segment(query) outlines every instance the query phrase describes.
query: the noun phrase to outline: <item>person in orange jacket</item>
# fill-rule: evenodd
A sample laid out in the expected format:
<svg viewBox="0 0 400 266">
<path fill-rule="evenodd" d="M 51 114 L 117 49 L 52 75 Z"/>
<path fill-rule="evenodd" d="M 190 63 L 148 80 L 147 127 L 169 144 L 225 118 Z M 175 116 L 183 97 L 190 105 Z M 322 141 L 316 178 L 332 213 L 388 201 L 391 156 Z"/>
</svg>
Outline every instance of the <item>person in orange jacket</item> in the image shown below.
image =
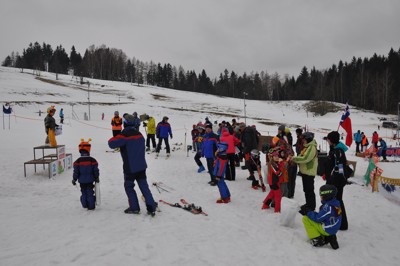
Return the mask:
<svg viewBox="0 0 400 266">
<path fill-rule="evenodd" d="M 114 116 L 111 121 L 113 136 L 114 137 L 121 133 L 122 129 L 122 119 L 123 118 L 119 117 L 119 113 L 120 112 L 116 111 L 114 112 Z"/>
</svg>

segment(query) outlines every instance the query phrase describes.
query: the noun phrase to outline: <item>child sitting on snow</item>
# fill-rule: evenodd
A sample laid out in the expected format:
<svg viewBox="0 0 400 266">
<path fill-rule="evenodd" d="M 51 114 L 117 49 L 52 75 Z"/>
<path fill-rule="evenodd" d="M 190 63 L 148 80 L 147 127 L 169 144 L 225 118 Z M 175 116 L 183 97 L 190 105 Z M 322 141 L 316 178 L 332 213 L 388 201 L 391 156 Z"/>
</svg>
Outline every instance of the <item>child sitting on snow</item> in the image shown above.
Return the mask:
<svg viewBox="0 0 400 266">
<path fill-rule="evenodd" d="M 227 155 L 228 143 L 224 142 L 220 142 L 218 145 L 218 148 L 215 154 L 216 159 L 214 163 L 214 176 L 215 176 L 218 183 L 217 184 L 220 194 L 220 198 L 215 202 L 218 203 L 228 203 L 231 201 L 230 198 L 230 192 L 228 188 L 224 179 L 228 159 Z"/>
<path fill-rule="evenodd" d="M 275 203 L 274 209 L 275 213 L 280 212 L 282 193 L 280 188 L 282 172 L 283 171 L 284 163 L 280 157 L 278 151 L 273 151 L 270 156 L 272 157 L 268 164 L 268 182 L 270 189 L 270 191 L 266 198 L 264 199 L 262 209 L 269 209 L 273 200 Z"/>
<path fill-rule="evenodd" d="M 81 155 L 73 164 L 73 178 L 72 183 L 75 187 L 77 181 L 79 181 L 81 189 L 81 196 L 80 200 L 83 208 L 87 208 L 89 210 L 94 210 L 96 201 L 94 193 L 94 182 L 99 183 L 99 172 L 97 160 L 90 156 L 91 143 L 90 145 L 91 138 L 86 143 L 82 138 L 79 146 L 79 151 Z"/>
<path fill-rule="evenodd" d="M 340 227 L 342 219 L 340 203 L 336 198 L 337 188 L 333 185 L 328 184 L 321 186 L 320 190 L 320 194 L 322 206 L 320 206 L 320 211 L 318 212 L 308 210 L 306 205 L 303 205 L 299 212 L 303 215 L 303 223 L 308 236 L 311 240 L 311 244 L 316 247 L 320 247 L 325 245 L 329 243 L 333 249 L 338 249 L 339 247 L 336 236 L 336 234 Z"/>
</svg>

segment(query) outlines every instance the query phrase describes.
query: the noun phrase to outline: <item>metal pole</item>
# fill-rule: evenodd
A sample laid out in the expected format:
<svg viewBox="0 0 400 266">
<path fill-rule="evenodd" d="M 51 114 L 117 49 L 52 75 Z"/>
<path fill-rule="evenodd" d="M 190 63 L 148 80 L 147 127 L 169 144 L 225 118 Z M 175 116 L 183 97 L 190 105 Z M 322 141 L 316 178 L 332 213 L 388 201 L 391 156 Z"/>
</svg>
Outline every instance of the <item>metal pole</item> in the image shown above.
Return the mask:
<svg viewBox="0 0 400 266">
<path fill-rule="evenodd" d="M 246 109 L 245 96 L 249 94 L 245 93 L 247 92 L 243 92 L 244 107 L 244 114 L 245 124 L 247 125 L 246 113 Z"/>
<path fill-rule="evenodd" d="M 88 112 L 89 122 L 91 120 L 90 109 L 90 93 L 89 86 L 90 88 L 90 83 L 88 80 Z"/>
</svg>

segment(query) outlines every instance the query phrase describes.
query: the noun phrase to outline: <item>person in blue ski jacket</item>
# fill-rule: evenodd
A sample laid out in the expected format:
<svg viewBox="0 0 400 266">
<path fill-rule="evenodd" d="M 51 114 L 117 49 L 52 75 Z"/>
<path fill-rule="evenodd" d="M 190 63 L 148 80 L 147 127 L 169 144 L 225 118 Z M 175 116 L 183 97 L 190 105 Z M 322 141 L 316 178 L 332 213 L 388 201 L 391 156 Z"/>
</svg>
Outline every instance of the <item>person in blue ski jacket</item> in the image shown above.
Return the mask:
<svg viewBox="0 0 400 266">
<path fill-rule="evenodd" d="M 194 140 L 194 144 L 196 147 L 196 153 L 194 159 L 196 163 L 199 167 L 197 171 L 200 173 L 204 171 L 205 169 L 200 159 L 203 155 L 202 154 L 203 147 L 202 149 L 203 144 L 203 140 L 204 134 L 205 129 L 203 124 L 198 124 L 197 127 L 198 132 L 196 137 Z"/>
<path fill-rule="evenodd" d="M 213 168 L 214 164 L 215 156 L 214 156 L 217 149 L 218 137 L 212 130 L 212 125 L 207 123 L 206 128 L 206 132 L 203 137 L 202 154 L 206 159 L 207 163 L 207 169 L 209 173 L 211 179 L 212 180 L 208 182 L 211 186 L 215 186 L 217 185 L 217 181 L 213 173 Z"/>
<path fill-rule="evenodd" d="M 228 150 L 228 143 L 224 142 L 220 142 L 218 145 L 218 148 L 215 154 L 216 158 L 215 162 L 214 171 L 213 173 L 218 183 L 217 184 L 220 194 L 220 198 L 215 202 L 218 203 L 229 203 L 231 200 L 231 195 L 228 187 L 224 179 L 225 174 L 228 161 L 227 148 Z"/>
<path fill-rule="evenodd" d="M 155 216 L 156 205 L 148 185 L 146 173 L 147 164 L 145 158 L 145 141 L 143 135 L 135 128 L 134 123 L 135 120 L 133 116 L 128 114 L 123 114 L 123 122 L 124 128 L 120 134 L 108 140 L 109 147 L 113 149 L 120 148 L 120 151 L 123 162 L 124 183 L 125 191 L 128 197 L 129 207 L 123 212 L 130 214 L 140 214 L 140 208 L 138 198 L 134 188 L 136 181 L 142 194 L 143 194 L 148 214 Z"/>
<path fill-rule="evenodd" d="M 59 114 L 60 120 L 60 122 L 62 125 L 64 121 L 64 117 L 63 108 L 61 108 Z"/>
<path fill-rule="evenodd" d="M 359 153 L 360 151 L 360 147 L 362 140 L 362 136 L 360 130 L 357 131 L 357 132 L 353 134 L 353 137 L 356 144 L 356 153 Z"/>
<path fill-rule="evenodd" d="M 387 145 L 385 141 L 381 138 L 379 138 L 380 146 L 377 146 L 381 148 L 381 155 L 383 158 L 383 160 L 381 161 L 386 162 L 388 161 L 386 157 L 387 147 Z"/>
<path fill-rule="evenodd" d="M 134 112 L 133 114 L 134 120 L 133 124 L 135 128 L 139 130 L 139 129 L 141 122 L 140 118 L 138 116 L 137 112 Z"/>
<path fill-rule="evenodd" d="M 170 148 L 168 140 L 168 137 L 173 138 L 172 131 L 170 124 L 168 122 L 169 118 L 166 116 L 164 116 L 161 122 L 158 123 L 156 129 L 156 135 L 159 140 L 158 139 L 158 144 L 156 150 L 156 152 L 158 155 L 161 149 L 163 139 L 166 146 L 167 156 L 171 155 L 170 154 Z"/>
<path fill-rule="evenodd" d="M 94 182 L 99 183 L 99 174 L 98 163 L 95 158 L 90 156 L 91 145 L 89 142 L 92 140 L 90 139 L 86 142 L 82 139 L 79 145 L 79 151 L 81 155 L 73 164 L 73 178 L 72 183 L 75 187 L 77 181 L 79 181 L 81 189 L 81 195 L 80 200 L 83 208 L 87 208 L 89 210 L 94 210 L 96 201 L 94 193 Z"/>
<path fill-rule="evenodd" d="M 322 204 L 319 209 L 319 212 L 311 211 L 307 205 L 303 205 L 299 212 L 303 215 L 302 221 L 308 236 L 311 240 L 311 244 L 317 248 L 329 243 L 334 250 L 339 248 L 337 241 L 336 234 L 340 228 L 342 219 L 340 203 L 336 198 L 337 188 L 333 185 L 327 184 L 320 187 L 320 195 Z"/>
</svg>

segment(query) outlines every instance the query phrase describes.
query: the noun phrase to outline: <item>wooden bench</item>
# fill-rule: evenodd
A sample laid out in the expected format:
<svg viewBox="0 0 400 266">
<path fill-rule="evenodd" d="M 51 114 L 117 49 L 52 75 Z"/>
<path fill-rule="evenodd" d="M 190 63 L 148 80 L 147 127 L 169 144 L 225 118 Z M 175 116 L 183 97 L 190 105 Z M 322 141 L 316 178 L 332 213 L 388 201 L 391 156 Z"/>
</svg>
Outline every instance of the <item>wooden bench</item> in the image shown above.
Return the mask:
<svg viewBox="0 0 400 266">
<path fill-rule="evenodd" d="M 33 164 L 34 166 L 35 172 L 36 174 L 36 165 L 38 164 L 42 164 L 44 169 L 46 164 L 48 165 L 48 170 L 49 178 L 51 178 L 51 171 L 50 166 L 51 168 L 51 163 L 57 161 L 57 158 L 53 159 L 39 158 L 41 159 L 36 159 L 25 162 L 24 163 L 24 174 L 26 178 L 26 165 L 29 164 Z"/>
</svg>

